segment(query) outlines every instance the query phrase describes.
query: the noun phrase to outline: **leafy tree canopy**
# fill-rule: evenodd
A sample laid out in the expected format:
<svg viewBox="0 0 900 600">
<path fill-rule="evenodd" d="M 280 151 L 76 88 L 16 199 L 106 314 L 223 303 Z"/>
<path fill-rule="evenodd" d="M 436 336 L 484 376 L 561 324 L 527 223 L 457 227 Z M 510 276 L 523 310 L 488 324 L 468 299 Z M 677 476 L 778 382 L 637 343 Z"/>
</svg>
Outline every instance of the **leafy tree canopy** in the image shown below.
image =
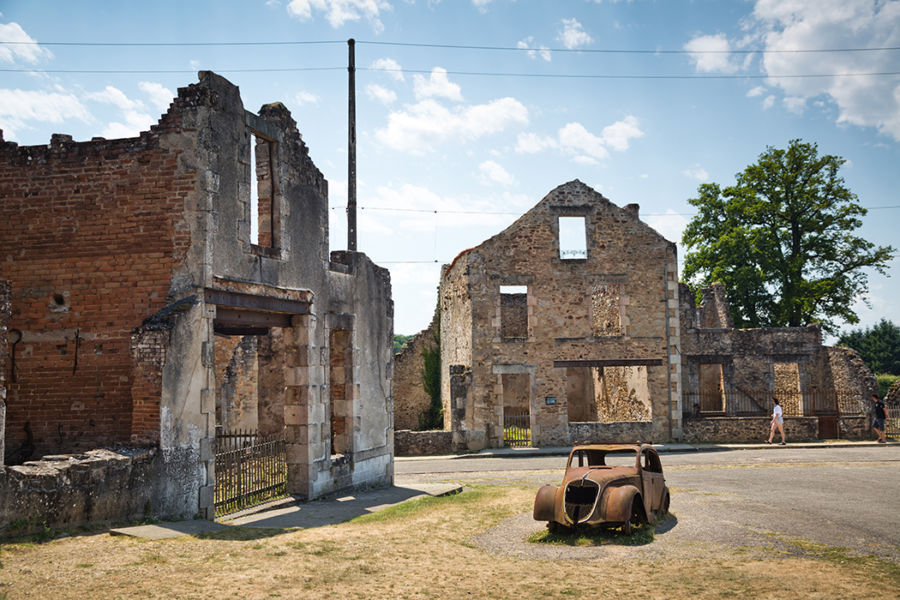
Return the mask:
<svg viewBox="0 0 900 600">
<path fill-rule="evenodd" d="M 840 336 L 838 343 L 856 350 L 869 368 L 876 373 L 900 375 L 900 327 L 887 320 L 883 319 L 872 328 L 852 330 Z"/>
<path fill-rule="evenodd" d="M 413 337 L 412 335 L 394 334 L 393 337 L 393 353 L 396 354 L 403 350 L 407 344 L 409 340 Z"/>
<path fill-rule="evenodd" d="M 695 285 L 707 286 L 714 282 L 724 283 L 736 327 L 761 327 L 802 326 L 819 320 L 825 331 L 835 333 L 837 320 L 857 324 L 858 318 L 852 308 L 854 301 L 868 292 L 867 267 L 883 273 L 895 250 L 889 246 L 880 247 L 853 234 L 866 212 L 838 174 L 844 159 L 830 155 L 819 156 L 816 144 L 793 139 L 786 150 L 768 147 L 757 162 L 736 175 L 736 184 L 724 188 L 715 183 L 703 184 L 698 188 L 698 196 L 688 201 L 700 211 L 685 228 L 682 240 L 687 249 L 683 272 L 684 280 Z"/>
</svg>

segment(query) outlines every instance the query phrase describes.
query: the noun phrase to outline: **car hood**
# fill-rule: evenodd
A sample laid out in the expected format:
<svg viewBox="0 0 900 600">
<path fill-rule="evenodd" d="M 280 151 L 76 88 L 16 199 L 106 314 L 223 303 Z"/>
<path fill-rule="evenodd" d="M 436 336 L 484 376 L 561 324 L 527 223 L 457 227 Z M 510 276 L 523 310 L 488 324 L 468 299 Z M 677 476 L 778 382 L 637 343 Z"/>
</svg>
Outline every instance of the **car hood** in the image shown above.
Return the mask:
<svg viewBox="0 0 900 600">
<path fill-rule="evenodd" d="M 633 477 L 637 475 L 637 469 L 633 467 L 579 467 L 568 469 L 565 476 L 564 485 L 568 485 L 571 482 L 583 479 L 587 479 L 603 487 L 611 482 L 622 479 Z"/>
</svg>

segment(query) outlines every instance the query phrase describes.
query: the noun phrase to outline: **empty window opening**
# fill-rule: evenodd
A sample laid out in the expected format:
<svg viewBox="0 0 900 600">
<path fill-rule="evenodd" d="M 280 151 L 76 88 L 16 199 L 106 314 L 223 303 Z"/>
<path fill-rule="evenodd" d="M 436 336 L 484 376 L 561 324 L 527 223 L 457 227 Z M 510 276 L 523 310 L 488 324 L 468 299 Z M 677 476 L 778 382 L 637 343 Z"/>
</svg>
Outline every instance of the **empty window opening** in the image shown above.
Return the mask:
<svg viewBox="0 0 900 600">
<path fill-rule="evenodd" d="M 251 192 L 250 229 L 251 243 L 265 247 L 278 247 L 278 209 L 273 160 L 276 155 L 276 143 L 253 133 L 250 147 L 250 162 L 253 172 L 250 181 Z"/>
<path fill-rule="evenodd" d="M 773 364 L 774 386 L 774 395 L 779 400 L 783 410 L 784 415 L 803 415 L 802 406 L 799 375 L 799 365 L 795 362 L 777 362 Z"/>
<path fill-rule="evenodd" d="M 592 331 L 595 336 L 619 336 L 624 334 L 622 324 L 622 304 L 621 300 L 622 286 L 618 284 L 601 284 L 593 288 L 591 298 Z"/>
<path fill-rule="evenodd" d="M 723 369 L 721 364 L 699 364 L 698 368 L 700 399 L 700 413 L 725 413 L 725 395 L 723 373 Z"/>
<path fill-rule="evenodd" d="M 570 259 L 587 259 L 587 249 L 586 226 L 585 217 L 581 216 L 575 217 L 558 217 L 560 258 L 565 260 Z"/>
<path fill-rule="evenodd" d="M 620 367 L 570 367 L 566 369 L 567 383 L 568 422 L 626 422 L 647 421 L 651 420 L 651 406 L 646 366 L 622 366 Z"/>
<path fill-rule="evenodd" d="M 500 334 L 502 338 L 527 338 L 528 331 L 527 286 L 500 286 Z"/>
<path fill-rule="evenodd" d="M 354 399 L 352 377 L 352 332 L 348 330 L 341 330 L 333 329 L 329 333 L 330 346 L 329 351 L 330 419 L 331 455 L 350 454 L 353 429 L 353 403 Z"/>
</svg>

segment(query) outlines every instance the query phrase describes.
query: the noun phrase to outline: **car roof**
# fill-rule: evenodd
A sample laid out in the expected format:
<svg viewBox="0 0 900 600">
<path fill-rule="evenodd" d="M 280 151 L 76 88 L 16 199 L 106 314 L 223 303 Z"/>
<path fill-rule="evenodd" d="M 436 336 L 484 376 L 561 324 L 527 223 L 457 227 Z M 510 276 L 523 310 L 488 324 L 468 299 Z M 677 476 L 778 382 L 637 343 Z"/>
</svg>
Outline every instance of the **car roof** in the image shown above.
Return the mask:
<svg viewBox="0 0 900 600">
<path fill-rule="evenodd" d="M 577 445 L 573 447 L 572 451 L 583 450 L 605 451 L 622 450 L 630 450 L 637 451 L 646 448 L 652 448 L 651 444 L 641 444 L 637 443 L 633 444 L 619 443 L 614 444 L 595 444 Z"/>
</svg>

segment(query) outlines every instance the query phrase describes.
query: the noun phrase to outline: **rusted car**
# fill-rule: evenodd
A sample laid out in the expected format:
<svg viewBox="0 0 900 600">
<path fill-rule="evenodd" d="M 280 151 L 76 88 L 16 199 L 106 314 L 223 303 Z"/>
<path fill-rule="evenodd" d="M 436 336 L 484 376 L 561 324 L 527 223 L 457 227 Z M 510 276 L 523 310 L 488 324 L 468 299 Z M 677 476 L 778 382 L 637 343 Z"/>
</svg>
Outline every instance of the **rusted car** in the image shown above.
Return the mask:
<svg viewBox="0 0 900 600">
<path fill-rule="evenodd" d="M 668 512 L 670 496 L 665 481 L 658 453 L 649 444 L 609 444 L 605 445 L 582 445 L 574 447 L 570 453 L 563 481 L 560 486 L 545 485 L 540 488 L 535 499 L 533 517 L 536 521 L 547 521 L 549 529 L 603 526 L 608 527 L 621 526 L 623 533 L 630 535 L 634 526 L 651 521 Z"/>
</svg>

